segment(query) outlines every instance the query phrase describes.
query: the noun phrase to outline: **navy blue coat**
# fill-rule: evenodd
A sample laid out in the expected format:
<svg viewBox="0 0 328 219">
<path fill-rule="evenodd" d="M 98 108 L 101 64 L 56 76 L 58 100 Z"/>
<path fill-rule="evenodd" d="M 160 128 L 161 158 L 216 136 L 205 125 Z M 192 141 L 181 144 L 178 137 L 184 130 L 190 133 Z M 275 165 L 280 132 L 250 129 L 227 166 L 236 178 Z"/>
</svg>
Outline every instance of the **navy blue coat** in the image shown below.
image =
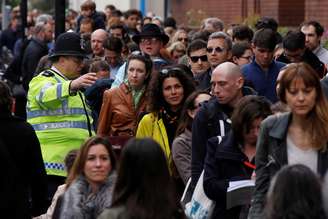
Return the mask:
<svg viewBox="0 0 328 219">
<path fill-rule="evenodd" d="M 206 103 L 201 107 L 199 111 L 196 115 L 193 121 L 192 130 L 192 160 L 191 179 L 192 177 L 191 186 L 193 188 L 195 188 L 199 177 L 204 167 L 204 161 L 206 153 L 206 146 L 208 139 L 214 136 L 224 136 L 230 129 L 231 124 L 230 117 L 233 109 L 228 106 L 219 103 L 216 97 L 214 97 Z M 243 95 L 256 95 L 256 92 L 252 89 L 248 87 L 243 87 L 242 91 Z"/>
<path fill-rule="evenodd" d="M 204 172 L 204 180 L 203 184 L 205 193 L 208 197 L 216 202 L 216 204 L 212 218 L 229 219 L 238 219 L 241 212 L 241 206 L 236 207 L 226 210 L 226 192 L 230 181 L 250 179 L 254 170 L 243 163 L 249 160 L 241 150 L 241 149 L 231 130 L 227 135 L 223 137 L 222 141 L 219 145 L 217 137 L 210 138 L 207 145 L 207 154 L 205 159 Z M 252 163 L 254 164 L 254 159 Z"/>
</svg>

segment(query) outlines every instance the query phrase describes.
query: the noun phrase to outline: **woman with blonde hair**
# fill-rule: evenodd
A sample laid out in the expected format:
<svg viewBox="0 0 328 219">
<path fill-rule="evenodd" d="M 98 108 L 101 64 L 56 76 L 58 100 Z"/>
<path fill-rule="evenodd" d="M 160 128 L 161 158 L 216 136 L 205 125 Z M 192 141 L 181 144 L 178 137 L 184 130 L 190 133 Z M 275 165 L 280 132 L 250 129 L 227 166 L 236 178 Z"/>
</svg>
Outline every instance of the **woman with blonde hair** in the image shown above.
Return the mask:
<svg viewBox="0 0 328 219">
<path fill-rule="evenodd" d="M 263 218 L 263 211 L 266 194 L 268 190 L 270 182 L 275 173 L 285 165 L 290 164 L 303 164 L 322 177 L 323 177 L 328 167 L 328 153 L 327 149 L 328 135 L 328 103 L 324 96 L 320 83 L 320 79 L 313 69 L 308 65 L 304 63 L 295 63 L 288 66 L 285 71 L 280 80 L 280 86 L 278 90 L 278 95 L 281 101 L 289 106 L 291 112 L 284 113 L 279 115 L 270 116 L 262 123 L 257 143 L 256 160 L 256 182 L 249 218 Z"/>
</svg>

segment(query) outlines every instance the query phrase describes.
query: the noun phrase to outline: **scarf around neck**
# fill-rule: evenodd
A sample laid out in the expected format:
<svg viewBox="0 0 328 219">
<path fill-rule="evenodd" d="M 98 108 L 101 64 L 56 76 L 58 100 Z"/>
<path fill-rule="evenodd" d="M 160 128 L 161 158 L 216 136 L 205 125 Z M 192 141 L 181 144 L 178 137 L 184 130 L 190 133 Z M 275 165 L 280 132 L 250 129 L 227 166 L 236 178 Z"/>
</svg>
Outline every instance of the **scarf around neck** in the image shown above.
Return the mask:
<svg viewBox="0 0 328 219">
<path fill-rule="evenodd" d="M 124 81 L 124 82 L 127 86 L 129 90 L 130 91 L 131 91 L 133 102 L 135 108 L 136 110 L 140 102 L 141 98 L 142 98 L 145 91 L 145 86 L 144 86 L 140 89 L 136 89 L 132 88 L 132 87 L 129 83 L 127 77 Z"/>
<path fill-rule="evenodd" d="M 117 175 L 114 170 L 108 177 L 106 182 L 100 186 L 98 191 L 95 193 L 92 192 L 92 188 L 83 175 L 80 175 L 69 187 L 65 192 L 63 198 L 62 206 L 60 214 L 60 219 L 90 219 L 97 218 L 102 212 L 105 208 L 109 208 L 111 205 L 113 190 Z"/>
</svg>

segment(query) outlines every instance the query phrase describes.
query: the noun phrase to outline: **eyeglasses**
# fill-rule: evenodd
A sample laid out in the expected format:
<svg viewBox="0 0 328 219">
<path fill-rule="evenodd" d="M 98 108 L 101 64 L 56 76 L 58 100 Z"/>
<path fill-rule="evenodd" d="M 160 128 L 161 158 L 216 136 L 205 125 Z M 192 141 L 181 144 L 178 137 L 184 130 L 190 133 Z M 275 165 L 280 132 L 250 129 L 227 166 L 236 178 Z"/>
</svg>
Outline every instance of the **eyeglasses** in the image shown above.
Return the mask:
<svg viewBox="0 0 328 219">
<path fill-rule="evenodd" d="M 253 60 L 253 56 L 242 56 L 238 58 L 241 58 L 251 61 Z"/>
<path fill-rule="evenodd" d="M 176 40 L 181 41 L 188 42 L 188 38 L 179 38 Z"/>
<path fill-rule="evenodd" d="M 199 62 L 198 61 L 199 59 L 204 62 L 207 61 L 208 61 L 207 55 L 202 55 L 204 56 L 191 56 L 190 58 L 193 63 Z"/>
<path fill-rule="evenodd" d="M 218 53 L 220 53 L 226 50 L 225 49 L 225 48 L 218 47 L 214 48 L 209 47 L 209 48 L 206 49 L 208 53 L 212 53 L 214 51 Z"/>
<path fill-rule="evenodd" d="M 140 39 L 140 43 L 146 43 L 147 42 L 154 43 L 158 42 L 159 39 L 155 37 L 152 37 L 148 38 L 142 38 Z"/>
</svg>

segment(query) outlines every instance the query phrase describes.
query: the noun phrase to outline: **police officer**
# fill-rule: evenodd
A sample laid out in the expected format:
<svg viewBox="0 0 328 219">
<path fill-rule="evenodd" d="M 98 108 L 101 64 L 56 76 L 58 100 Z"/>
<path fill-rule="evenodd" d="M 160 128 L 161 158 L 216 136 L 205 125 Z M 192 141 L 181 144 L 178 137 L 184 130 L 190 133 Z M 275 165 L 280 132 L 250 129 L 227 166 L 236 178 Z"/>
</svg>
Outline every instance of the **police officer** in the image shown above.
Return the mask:
<svg viewBox="0 0 328 219">
<path fill-rule="evenodd" d="M 80 72 L 83 66 L 83 60 L 86 56 L 80 36 L 72 32 L 67 32 L 58 36 L 53 52 L 48 56 L 53 64 L 51 68 L 44 71 L 32 79 L 29 85 L 27 111 L 27 120 L 32 125 L 35 130 L 41 145 L 42 154 L 48 178 L 48 197 L 51 201 L 52 196 L 56 190 L 58 185 L 63 184 L 65 179 L 66 174 L 63 163 L 65 155 L 71 150 L 79 148 L 82 142 L 89 136 L 93 135 L 92 125 L 92 119 L 90 112 L 85 103 L 84 97 L 81 90 L 93 84 L 96 80 L 96 73 L 88 73 L 81 76 Z"/>
</svg>

